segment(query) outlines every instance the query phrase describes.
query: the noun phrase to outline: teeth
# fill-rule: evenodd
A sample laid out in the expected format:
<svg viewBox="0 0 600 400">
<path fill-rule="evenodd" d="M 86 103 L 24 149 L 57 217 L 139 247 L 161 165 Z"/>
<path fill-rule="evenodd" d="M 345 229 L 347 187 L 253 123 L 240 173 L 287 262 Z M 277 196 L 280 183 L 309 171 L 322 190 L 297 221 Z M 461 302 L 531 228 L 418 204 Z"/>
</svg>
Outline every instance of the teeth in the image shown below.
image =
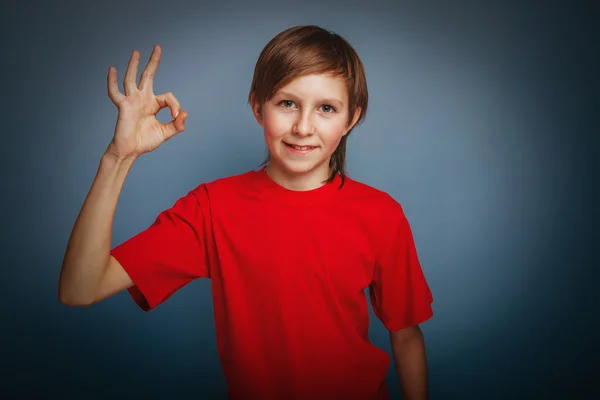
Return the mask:
<svg viewBox="0 0 600 400">
<path fill-rule="evenodd" d="M 313 146 L 300 146 L 292 145 L 293 148 L 298 150 L 305 151 L 303 150 L 308 150 L 313 148 Z"/>
</svg>

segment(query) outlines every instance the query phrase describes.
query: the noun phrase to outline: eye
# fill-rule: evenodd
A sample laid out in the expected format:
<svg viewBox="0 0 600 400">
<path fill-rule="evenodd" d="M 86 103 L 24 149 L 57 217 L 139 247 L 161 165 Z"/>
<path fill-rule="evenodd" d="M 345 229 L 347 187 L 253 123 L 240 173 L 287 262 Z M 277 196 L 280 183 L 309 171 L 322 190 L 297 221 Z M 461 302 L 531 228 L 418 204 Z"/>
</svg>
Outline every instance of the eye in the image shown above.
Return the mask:
<svg viewBox="0 0 600 400">
<path fill-rule="evenodd" d="M 336 112 L 336 110 L 333 106 L 329 105 L 322 105 L 321 108 L 325 113 L 332 113 Z"/>
<path fill-rule="evenodd" d="M 290 108 L 294 106 L 294 102 L 290 100 L 284 100 L 280 102 L 279 101 L 279 105 L 283 107 L 284 108 Z"/>
</svg>

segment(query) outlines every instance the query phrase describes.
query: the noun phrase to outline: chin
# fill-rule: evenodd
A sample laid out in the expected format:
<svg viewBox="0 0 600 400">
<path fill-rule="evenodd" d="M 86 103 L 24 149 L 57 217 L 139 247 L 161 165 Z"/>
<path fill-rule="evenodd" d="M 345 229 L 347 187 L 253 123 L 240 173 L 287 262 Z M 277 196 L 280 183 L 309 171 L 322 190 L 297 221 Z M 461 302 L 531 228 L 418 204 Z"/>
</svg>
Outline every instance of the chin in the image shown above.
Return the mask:
<svg viewBox="0 0 600 400">
<path fill-rule="evenodd" d="M 272 159 L 275 168 L 279 169 L 287 175 L 300 175 L 309 174 L 316 171 L 323 169 L 324 165 L 328 165 L 326 160 L 306 160 L 300 161 L 283 159 L 278 157 Z"/>
</svg>

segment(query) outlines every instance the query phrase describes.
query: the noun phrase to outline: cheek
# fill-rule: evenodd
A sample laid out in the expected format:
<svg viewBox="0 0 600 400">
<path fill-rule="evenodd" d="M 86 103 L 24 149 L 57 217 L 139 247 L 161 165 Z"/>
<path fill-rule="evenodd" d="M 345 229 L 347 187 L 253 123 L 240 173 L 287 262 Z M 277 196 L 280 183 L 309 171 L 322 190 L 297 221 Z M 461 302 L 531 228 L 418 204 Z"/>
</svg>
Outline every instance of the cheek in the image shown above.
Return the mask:
<svg viewBox="0 0 600 400">
<path fill-rule="evenodd" d="M 323 125 L 320 130 L 323 140 L 332 143 L 337 144 L 343 136 L 345 132 L 346 127 L 344 123 L 337 121 L 328 121 L 328 123 Z"/>
<path fill-rule="evenodd" d="M 285 136 L 287 132 L 291 129 L 291 125 L 289 121 L 283 116 L 275 114 L 265 114 L 263 122 L 264 133 L 266 138 L 277 139 Z"/>
</svg>

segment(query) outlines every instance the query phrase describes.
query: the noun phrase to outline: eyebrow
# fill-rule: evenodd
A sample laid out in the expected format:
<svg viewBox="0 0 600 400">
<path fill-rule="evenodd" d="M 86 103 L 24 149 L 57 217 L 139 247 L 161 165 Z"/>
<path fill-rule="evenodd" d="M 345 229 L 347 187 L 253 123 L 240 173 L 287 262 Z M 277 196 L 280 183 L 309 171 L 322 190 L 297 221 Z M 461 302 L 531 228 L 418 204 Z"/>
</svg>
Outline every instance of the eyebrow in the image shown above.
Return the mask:
<svg viewBox="0 0 600 400">
<path fill-rule="evenodd" d="M 340 100 L 335 98 L 324 98 L 319 100 L 320 103 L 324 103 L 328 104 L 337 105 L 340 107 L 344 107 L 344 103 Z M 298 100 L 298 97 L 290 93 L 281 91 L 277 93 L 278 98 L 279 97 L 286 97 Z"/>
</svg>

